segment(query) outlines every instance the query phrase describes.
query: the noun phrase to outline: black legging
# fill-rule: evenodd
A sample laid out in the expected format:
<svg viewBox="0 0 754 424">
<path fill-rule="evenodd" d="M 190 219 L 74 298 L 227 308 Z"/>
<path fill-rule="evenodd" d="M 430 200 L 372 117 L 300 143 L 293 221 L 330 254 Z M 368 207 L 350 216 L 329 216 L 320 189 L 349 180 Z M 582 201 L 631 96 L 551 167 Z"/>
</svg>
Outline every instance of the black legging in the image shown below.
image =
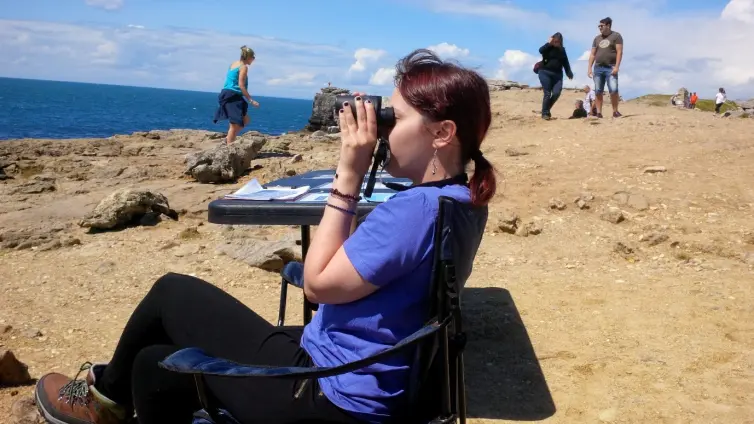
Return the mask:
<svg viewBox="0 0 754 424">
<path fill-rule="evenodd" d="M 159 279 L 137 307 L 126 325 L 111 361 L 97 383 L 98 388 L 121 405 L 134 405 L 140 423 L 189 423 L 193 412 L 201 408 L 192 376 L 171 372 L 158 367 L 158 362 L 177 350 L 189 347 L 201 348 L 211 355 L 248 364 L 287 366 L 312 366 L 311 358 L 299 345 L 303 327 L 275 327 L 231 296 L 205 281 L 185 275 L 167 274 Z M 293 395 L 299 386 L 297 381 L 266 378 L 240 379 L 236 378 L 206 377 L 206 384 L 211 396 L 243 423 L 286 423 L 305 418 L 341 423 L 357 422 L 334 405 L 321 393 L 315 379 L 296 399 Z"/>
</svg>

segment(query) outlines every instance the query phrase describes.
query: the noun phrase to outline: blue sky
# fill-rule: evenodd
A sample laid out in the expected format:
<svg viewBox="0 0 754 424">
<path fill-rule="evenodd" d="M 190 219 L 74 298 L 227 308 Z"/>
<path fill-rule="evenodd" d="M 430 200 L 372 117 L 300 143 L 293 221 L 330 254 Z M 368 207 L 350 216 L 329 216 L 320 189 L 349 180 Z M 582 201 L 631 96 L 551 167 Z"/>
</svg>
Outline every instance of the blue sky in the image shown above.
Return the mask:
<svg viewBox="0 0 754 424">
<path fill-rule="evenodd" d="M 724 86 L 732 98 L 754 97 L 754 57 L 741 54 L 754 36 L 754 0 L 570 0 L 511 1 L 479 0 L 387 0 L 372 2 L 333 0 L 318 2 L 299 0 L 280 1 L 138 0 L 0 0 L 0 76 L 6 76 L 218 91 L 227 65 L 236 58 L 243 43 L 255 49 L 258 57 L 250 72 L 251 94 L 309 98 L 325 83 L 387 95 L 392 89 L 392 69 L 397 59 L 416 48 L 432 48 L 443 56 L 474 67 L 488 77 L 537 83 L 531 69 L 539 46 L 555 31 L 563 32 L 576 77 L 571 86 L 587 84 L 585 57 L 600 18 L 612 16 L 615 29 L 623 34 L 627 52 L 621 74 L 621 90 L 629 96 L 653 92 L 672 92 L 682 86 L 711 96 L 717 86 Z"/>
</svg>

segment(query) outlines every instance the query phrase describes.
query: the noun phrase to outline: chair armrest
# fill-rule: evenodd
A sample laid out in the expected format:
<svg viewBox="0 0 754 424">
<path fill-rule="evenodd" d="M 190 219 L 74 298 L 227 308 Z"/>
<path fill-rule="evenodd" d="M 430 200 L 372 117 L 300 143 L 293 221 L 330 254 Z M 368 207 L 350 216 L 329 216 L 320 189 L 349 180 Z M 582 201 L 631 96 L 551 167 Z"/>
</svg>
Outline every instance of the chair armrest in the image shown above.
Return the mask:
<svg viewBox="0 0 754 424">
<path fill-rule="evenodd" d="M 299 288 L 303 288 L 304 284 L 303 271 L 303 263 L 295 261 L 293 261 L 286 264 L 281 271 L 281 276 L 290 284 Z"/>
<path fill-rule="evenodd" d="M 323 378 L 343 374 L 360 369 L 373 364 L 383 358 L 396 353 L 435 333 L 450 323 L 453 315 L 448 315 L 442 323 L 434 320 L 392 347 L 369 357 L 334 367 L 279 367 L 260 365 L 246 365 L 223 359 L 215 358 L 210 356 L 200 349 L 196 348 L 189 348 L 180 350 L 169 356 L 159 363 L 161 368 L 180 373 L 242 378 L 255 377 L 270 377 L 296 379 Z"/>
</svg>

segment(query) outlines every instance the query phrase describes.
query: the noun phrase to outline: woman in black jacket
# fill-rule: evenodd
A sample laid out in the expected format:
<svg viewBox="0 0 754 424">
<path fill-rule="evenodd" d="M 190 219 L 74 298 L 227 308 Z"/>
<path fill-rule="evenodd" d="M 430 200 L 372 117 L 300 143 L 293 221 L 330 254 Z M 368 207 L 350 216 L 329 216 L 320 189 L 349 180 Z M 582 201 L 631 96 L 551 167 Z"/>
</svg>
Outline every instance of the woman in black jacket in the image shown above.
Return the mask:
<svg viewBox="0 0 754 424">
<path fill-rule="evenodd" d="M 562 34 L 558 32 L 553 35 L 539 50 L 543 58 L 538 71 L 539 78 L 544 92 L 541 114 L 543 119 L 549 120 L 551 117 L 551 109 L 558 99 L 561 93 L 563 84 L 563 71 L 564 69 L 567 77 L 572 80 L 573 76 L 567 54 L 563 44 L 563 39 Z"/>
</svg>

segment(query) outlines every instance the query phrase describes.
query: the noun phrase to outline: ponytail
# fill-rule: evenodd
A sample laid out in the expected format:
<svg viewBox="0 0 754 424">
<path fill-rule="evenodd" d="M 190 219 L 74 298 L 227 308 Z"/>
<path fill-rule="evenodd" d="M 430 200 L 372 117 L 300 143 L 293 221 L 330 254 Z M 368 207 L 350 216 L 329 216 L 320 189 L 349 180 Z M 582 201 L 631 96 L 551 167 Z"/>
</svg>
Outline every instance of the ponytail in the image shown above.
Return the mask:
<svg viewBox="0 0 754 424">
<path fill-rule="evenodd" d="M 474 172 L 469 184 L 471 195 L 471 201 L 474 206 L 483 206 L 487 205 L 496 192 L 496 181 L 495 170 L 491 163 L 480 153 L 473 158 L 475 165 Z"/>
<path fill-rule="evenodd" d="M 253 50 L 245 45 L 240 48 L 241 50 L 241 60 L 253 59 L 255 58 L 255 54 Z"/>
</svg>

